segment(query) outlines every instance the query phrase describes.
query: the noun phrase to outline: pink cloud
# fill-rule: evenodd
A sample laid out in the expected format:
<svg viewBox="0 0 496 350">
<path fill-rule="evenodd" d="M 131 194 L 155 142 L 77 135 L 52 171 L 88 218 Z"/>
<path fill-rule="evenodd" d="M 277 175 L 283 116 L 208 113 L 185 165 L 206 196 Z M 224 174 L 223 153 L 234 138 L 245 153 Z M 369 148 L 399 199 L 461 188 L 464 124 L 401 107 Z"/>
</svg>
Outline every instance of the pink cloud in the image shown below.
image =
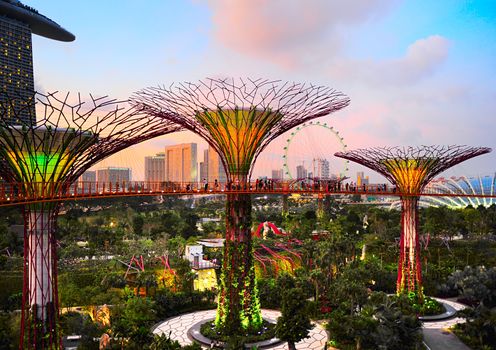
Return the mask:
<svg viewBox="0 0 496 350">
<path fill-rule="evenodd" d="M 235 1 L 227 0 L 208 0 L 212 13 L 214 39 L 227 48 L 252 56 L 262 58 L 287 67 L 292 66 L 320 59 L 314 55 L 329 57 L 329 50 L 323 51 L 322 47 L 332 47 L 331 53 L 339 52 L 341 41 L 339 30 L 339 26 L 345 24 L 352 24 L 366 20 L 370 17 L 384 13 L 396 0 L 385 0 L 351 1 L 345 2 L 325 0 L 304 1 L 294 0 L 239 0 Z"/>
<path fill-rule="evenodd" d="M 330 68 L 329 71 L 332 77 L 347 80 L 356 80 L 376 84 L 402 84 L 413 83 L 419 80 L 435 73 L 438 67 L 444 63 L 448 57 L 450 42 L 445 38 L 439 35 L 433 35 L 426 38 L 420 39 L 409 45 L 404 56 L 398 58 L 387 60 L 355 60 L 349 59 L 336 61 Z"/>
</svg>

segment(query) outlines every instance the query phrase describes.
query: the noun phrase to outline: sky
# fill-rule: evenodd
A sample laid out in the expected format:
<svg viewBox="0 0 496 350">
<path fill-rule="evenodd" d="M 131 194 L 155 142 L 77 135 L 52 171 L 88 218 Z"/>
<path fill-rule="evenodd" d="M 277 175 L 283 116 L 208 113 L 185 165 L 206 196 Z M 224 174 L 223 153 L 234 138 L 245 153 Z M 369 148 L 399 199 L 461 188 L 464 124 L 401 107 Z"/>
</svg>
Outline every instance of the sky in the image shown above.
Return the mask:
<svg viewBox="0 0 496 350">
<path fill-rule="evenodd" d="M 349 107 L 319 120 L 337 129 L 348 149 L 382 146 L 409 145 L 456 144 L 496 148 L 496 7 L 493 0 L 462 1 L 452 0 L 348 0 L 150 0 L 146 1 L 88 0 L 23 0 L 25 4 L 33 7 L 74 34 L 77 40 L 69 43 L 55 41 L 33 35 L 33 56 L 36 89 L 43 91 L 73 91 L 126 99 L 134 92 L 148 86 L 169 85 L 174 82 L 195 81 L 207 77 L 244 77 L 276 79 L 328 86 L 347 94 L 352 101 Z M 142 179 L 143 157 L 162 151 L 165 145 L 183 142 L 201 142 L 194 134 L 184 132 L 152 140 L 111 158 L 101 165 L 133 166 L 134 179 Z M 291 141 L 290 148 L 308 150 L 308 158 L 325 157 L 331 160 L 331 169 L 343 169 L 342 160 L 332 159 L 332 153 L 343 150 L 336 135 L 322 128 L 306 128 Z M 255 167 L 254 175 L 268 175 L 272 169 L 281 168 L 289 133 L 278 138 L 262 153 Z M 496 170 L 496 151 L 458 165 L 442 175 L 493 175 Z M 364 167 L 350 165 L 349 176 L 354 179 L 357 171 L 363 170 L 373 180 L 380 181 L 380 177 Z M 308 140 L 322 140 L 318 150 Z"/>
</svg>

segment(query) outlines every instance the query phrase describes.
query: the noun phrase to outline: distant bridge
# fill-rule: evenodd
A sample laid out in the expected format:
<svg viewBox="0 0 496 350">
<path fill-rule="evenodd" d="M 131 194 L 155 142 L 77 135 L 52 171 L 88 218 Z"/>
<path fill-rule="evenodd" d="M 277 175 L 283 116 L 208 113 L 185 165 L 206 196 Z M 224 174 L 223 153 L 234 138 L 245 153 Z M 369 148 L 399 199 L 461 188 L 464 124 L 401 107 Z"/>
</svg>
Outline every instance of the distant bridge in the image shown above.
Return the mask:
<svg viewBox="0 0 496 350">
<path fill-rule="evenodd" d="M 397 192 L 396 187 L 384 184 L 376 185 L 353 186 L 322 181 L 308 183 L 296 181 L 286 181 L 254 182 L 241 184 L 231 183 L 204 184 L 199 183 L 155 182 L 134 181 L 130 182 L 79 182 L 55 191 L 52 183 L 16 183 L 0 182 L 0 206 L 9 206 L 33 203 L 119 197 L 171 195 L 181 196 L 188 195 L 204 195 L 251 194 L 276 194 L 280 195 L 299 194 L 312 194 L 321 196 L 338 195 L 361 195 L 382 197 L 387 196 L 407 196 L 496 198 L 496 194 L 481 194 L 473 193 L 467 194 L 460 189 L 459 193 L 452 190 L 448 193 L 437 187 L 427 187 L 423 192 L 406 194 Z"/>
</svg>

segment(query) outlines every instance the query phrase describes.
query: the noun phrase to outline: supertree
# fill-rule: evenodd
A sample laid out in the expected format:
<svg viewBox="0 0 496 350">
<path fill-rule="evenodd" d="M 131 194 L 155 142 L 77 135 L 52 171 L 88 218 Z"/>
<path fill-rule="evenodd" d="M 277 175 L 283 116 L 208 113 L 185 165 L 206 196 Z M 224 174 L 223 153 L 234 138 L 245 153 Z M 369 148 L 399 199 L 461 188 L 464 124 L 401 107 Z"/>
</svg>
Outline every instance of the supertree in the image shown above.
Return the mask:
<svg viewBox="0 0 496 350">
<path fill-rule="evenodd" d="M 51 349 L 61 347 L 57 322 L 58 318 L 57 269 L 55 229 L 60 203 L 49 201 L 57 198 L 57 194 L 68 190 L 73 182 L 88 168 L 104 158 L 129 146 L 153 137 L 181 129 L 169 122 L 138 113 L 126 100 L 121 102 L 104 97 L 96 98 L 91 95 L 84 100 L 80 95 L 54 94 L 35 94 L 29 100 L 7 97 L 0 100 L 0 160 L 3 164 L 0 168 L 0 176 L 22 195 L 40 200 L 24 206 L 24 275 L 22 305 L 21 338 L 20 348 Z M 31 114 L 29 120 L 38 120 L 34 123 L 23 123 L 21 118 L 2 118 L 13 104 L 22 108 L 10 109 L 22 115 Z M 11 121 L 16 119 L 17 126 Z"/>
<path fill-rule="evenodd" d="M 430 180 L 443 171 L 455 165 L 473 157 L 490 152 L 491 148 L 460 146 L 421 146 L 419 147 L 392 147 L 361 149 L 351 151 L 335 153 L 335 156 L 354 161 L 378 172 L 388 179 L 396 188 L 402 204 L 400 248 L 400 255 L 398 267 L 397 286 L 397 293 L 410 292 L 418 293 L 419 301 L 423 301 L 420 254 L 418 220 L 418 201 L 421 193 Z"/>
<path fill-rule="evenodd" d="M 131 98 L 137 106 L 148 113 L 168 119 L 200 135 L 217 151 L 226 170 L 227 180 L 231 189 L 239 189 L 242 193 L 247 187 L 256 158 L 265 147 L 275 138 L 286 131 L 308 120 L 329 114 L 345 107 L 349 104 L 349 99 L 344 95 L 330 88 L 296 83 L 283 83 L 279 81 L 240 79 L 207 79 L 196 83 L 183 83 L 166 87 L 153 87 L 144 89 L 138 92 Z M 226 239 L 223 252 L 223 263 L 219 289 L 218 309 L 215 322 L 218 330 L 226 334 L 241 334 L 242 331 L 259 329 L 262 323 L 255 278 L 251 234 L 251 198 L 249 194 L 241 193 L 228 193 L 226 204 Z"/>
</svg>

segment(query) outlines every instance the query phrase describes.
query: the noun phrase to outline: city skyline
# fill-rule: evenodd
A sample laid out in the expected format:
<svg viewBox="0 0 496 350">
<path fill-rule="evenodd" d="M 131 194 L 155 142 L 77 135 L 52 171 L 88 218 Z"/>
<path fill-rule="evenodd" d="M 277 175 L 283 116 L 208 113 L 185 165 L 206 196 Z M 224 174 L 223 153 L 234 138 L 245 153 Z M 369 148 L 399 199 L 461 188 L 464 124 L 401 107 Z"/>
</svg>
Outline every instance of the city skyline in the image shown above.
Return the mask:
<svg viewBox="0 0 496 350">
<path fill-rule="evenodd" d="M 348 4 L 325 1 L 304 2 L 212 1 L 187 1 L 170 4 L 151 2 L 146 6 L 130 1 L 98 3 L 99 11 L 95 12 L 87 3 L 54 1 L 48 2 L 25 0 L 26 5 L 35 7 L 71 30 L 78 37 L 74 43 L 60 43 L 33 36 L 35 83 L 37 89 L 49 91 L 60 90 L 87 91 L 125 99 L 133 92 L 144 87 L 212 76 L 261 76 L 299 81 L 309 81 L 338 88 L 350 96 L 352 101 L 348 108 L 332 116 L 319 119 L 338 128 L 343 136 L 349 149 L 386 145 L 457 144 L 494 147 L 492 118 L 496 108 L 495 66 L 496 42 L 496 12 L 490 1 L 480 1 L 476 3 L 456 2 L 372 1 L 365 4 Z M 136 154 L 156 154 L 164 143 L 197 142 L 200 154 L 206 146 L 190 133 L 184 132 L 147 142 L 128 152 L 130 160 Z M 484 175 L 494 173 L 496 154 L 491 154 L 467 162 L 442 175 Z M 254 175 L 271 172 L 272 164 L 278 168 L 286 137 L 282 135 L 260 157 Z M 364 169 L 352 165 L 348 176 Z M 256 25 L 248 27 L 248 18 L 256 18 Z M 119 160 L 118 166 L 133 166 Z M 100 30 L 99 24 L 105 23 L 105 30 Z M 186 27 L 182 23 L 196 23 Z"/>
</svg>

